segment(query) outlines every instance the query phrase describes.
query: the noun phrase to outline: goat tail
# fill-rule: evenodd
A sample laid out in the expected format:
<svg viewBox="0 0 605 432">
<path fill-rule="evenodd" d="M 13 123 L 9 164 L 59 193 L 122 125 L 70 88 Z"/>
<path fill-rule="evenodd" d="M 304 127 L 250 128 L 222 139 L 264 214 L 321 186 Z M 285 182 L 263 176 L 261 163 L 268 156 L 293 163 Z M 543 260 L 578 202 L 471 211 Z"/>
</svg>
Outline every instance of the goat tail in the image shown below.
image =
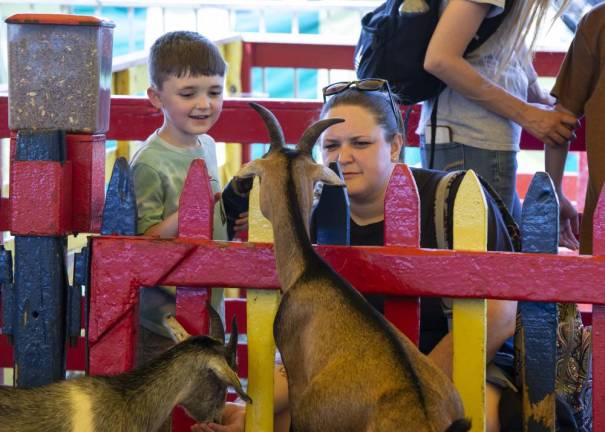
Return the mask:
<svg viewBox="0 0 605 432">
<path fill-rule="evenodd" d="M 455 421 L 444 431 L 447 432 L 466 432 L 470 430 L 471 428 L 471 421 L 468 419 L 459 419 Z"/>
</svg>

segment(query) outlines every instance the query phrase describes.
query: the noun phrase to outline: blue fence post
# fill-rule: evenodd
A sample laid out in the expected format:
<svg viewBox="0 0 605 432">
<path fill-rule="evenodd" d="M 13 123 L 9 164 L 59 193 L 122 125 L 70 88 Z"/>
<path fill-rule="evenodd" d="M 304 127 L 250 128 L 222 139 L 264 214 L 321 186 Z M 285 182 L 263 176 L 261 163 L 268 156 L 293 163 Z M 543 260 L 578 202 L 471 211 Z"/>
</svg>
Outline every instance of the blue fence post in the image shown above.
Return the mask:
<svg viewBox="0 0 605 432">
<path fill-rule="evenodd" d="M 129 165 L 125 158 L 121 157 L 116 160 L 113 168 L 106 195 L 102 217 L 101 232 L 102 235 L 136 235 L 137 219 L 137 210 L 136 199 L 134 191 L 134 185 Z"/>
<path fill-rule="evenodd" d="M 557 303 L 519 302 L 520 326 L 517 335 L 520 339 L 521 357 L 521 376 L 523 404 L 524 430 L 530 432 L 555 431 L 555 389 L 557 353 L 556 348 L 557 316 Z M 523 204 L 521 228 L 522 238 L 522 251 L 529 253 L 547 253 L 556 254 L 558 250 L 559 234 L 559 206 L 553 184 L 548 174 L 539 171 L 533 178 Z"/>
<path fill-rule="evenodd" d="M 65 378 L 66 334 L 66 310 L 68 283 L 66 268 L 66 256 L 67 240 L 66 236 L 31 236 L 15 235 L 14 301 L 13 318 L 15 380 L 17 387 L 33 387 L 47 384 Z M 17 137 L 15 161 L 55 161 L 64 162 L 66 158 L 65 134 L 61 131 L 20 131 Z"/>
<path fill-rule="evenodd" d="M 321 195 L 318 203 L 314 211 L 314 219 L 316 223 L 316 243 L 328 245 L 350 245 L 350 224 L 349 201 L 346 188 L 338 186 L 323 185 Z M 339 165 L 336 162 L 332 162 L 329 166 L 342 180 L 342 176 Z"/>
</svg>

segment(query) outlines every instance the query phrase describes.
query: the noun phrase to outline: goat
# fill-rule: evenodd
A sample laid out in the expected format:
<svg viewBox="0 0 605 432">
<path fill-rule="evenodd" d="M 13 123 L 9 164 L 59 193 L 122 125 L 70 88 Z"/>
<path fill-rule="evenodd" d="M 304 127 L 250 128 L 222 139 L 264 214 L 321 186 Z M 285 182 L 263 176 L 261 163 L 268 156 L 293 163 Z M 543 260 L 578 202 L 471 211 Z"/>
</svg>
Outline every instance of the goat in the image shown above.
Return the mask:
<svg viewBox="0 0 605 432">
<path fill-rule="evenodd" d="M 228 385 L 233 386 L 243 400 L 251 402 L 249 397 L 243 390 L 235 371 L 235 352 L 237 344 L 237 328 L 234 327 L 228 345 L 224 346 L 224 332 L 221 320 L 217 313 L 209 306 L 211 321 L 211 336 L 190 336 L 173 317 L 165 318 L 164 323 L 178 344 L 151 361 L 134 370 L 114 376 L 90 376 L 58 382 L 37 388 L 23 389 L 0 387 L 0 432 L 66 431 L 79 432 L 150 432 L 158 430 L 176 405 L 181 405 L 196 421 L 216 421 L 220 419 Z"/>
<path fill-rule="evenodd" d="M 345 186 L 342 180 L 328 168 L 315 163 L 311 156 L 311 149 L 323 130 L 342 119 L 325 119 L 313 124 L 304 133 L 296 150 L 284 147 L 284 136 L 277 120 L 269 110 L 257 104 L 250 104 L 261 115 L 269 131 L 272 146 L 264 158 L 253 161 L 244 166 L 236 176 L 243 178 L 260 176 L 260 204 L 262 213 L 272 222 L 277 273 L 283 294 L 274 323 L 274 335 L 287 373 L 293 432 L 344 431 L 411 431 L 424 432 L 467 431 L 471 424 L 465 419 L 461 400 L 450 379 L 379 313 L 346 281 L 315 253 L 308 235 L 314 183 L 318 181 L 328 184 Z"/>
</svg>

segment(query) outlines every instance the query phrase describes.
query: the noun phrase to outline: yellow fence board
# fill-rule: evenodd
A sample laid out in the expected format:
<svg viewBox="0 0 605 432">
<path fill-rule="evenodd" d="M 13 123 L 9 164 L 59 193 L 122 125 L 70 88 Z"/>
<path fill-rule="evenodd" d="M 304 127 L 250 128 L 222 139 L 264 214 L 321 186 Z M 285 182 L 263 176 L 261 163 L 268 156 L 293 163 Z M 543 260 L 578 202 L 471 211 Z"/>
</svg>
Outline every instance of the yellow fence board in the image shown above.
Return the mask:
<svg viewBox="0 0 605 432">
<path fill-rule="evenodd" d="M 248 290 L 247 296 L 248 376 L 248 393 L 253 401 L 253 405 L 248 405 L 246 413 L 246 430 L 262 432 L 273 432 L 273 403 L 275 344 L 273 336 L 273 323 L 279 302 L 280 295 L 278 291 L 264 290 Z M 249 209 L 249 242 L 273 242 L 272 224 L 260 213 L 259 194 L 259 180 L 257 176 L 250 194 Z"/>
<path fill-rule="evenodd" d="M 486 340 L 486 315 L 487 307 L 486 300 L 480 299 L 456 299 L 453 304 L 453 342 L 454 346 L 453 377 L 454 382 L 463 400 L 466 416 L 472 420 L 472 431 L 484 432 L 486 424 L 485 414 L 486 406 L 485 392 Z M 487 206 L 481 185 L 475 173 L 470 169 L 462 181 L 457 194 L 454 206 L 454 227 L 453 244 L 455 250 L 485 251 L 487 247 Z"/>
</svg>

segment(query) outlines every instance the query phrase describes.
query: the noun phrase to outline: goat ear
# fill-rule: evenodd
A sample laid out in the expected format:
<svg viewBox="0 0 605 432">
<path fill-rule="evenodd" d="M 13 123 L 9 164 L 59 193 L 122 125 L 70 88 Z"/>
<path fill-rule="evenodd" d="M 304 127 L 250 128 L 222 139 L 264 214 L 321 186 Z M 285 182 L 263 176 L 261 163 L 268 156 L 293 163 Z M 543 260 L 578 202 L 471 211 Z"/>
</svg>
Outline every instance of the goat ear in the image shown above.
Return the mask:
<svg viewBox="0 0 605 432">
<path fill-rule="evenodd" d="M 219 340 L 223 345 L 225 342 L 225 334 L 223 326 L 222 320 L 219 314 L 212 306 L 209 301 L 207 304 L 207 310 L 209 315 L 210 327 L 210 336 L 215 339 Z"/>
<path fill-rule="evenodd" d="M 314 177 L 315 181 L 320 181 L 327 185 L 338 186 L 345 186 L 344 180 L 339 177 L 334 171 L 328 167 L 321 165 L 315 165 L 314 172 Z"/>
<path fill-rule="evenodd" d="M 245 393 L 241 385 L 241 383 L 235 372 L 230 368 L 225 359 L 217 356 L 212 358 L 208 362 L 208 367 L 221 381 L 230 386 L 233 387 L 240 397 L 246 402 L 251 404 L 252 400 L 247 393 Z"/>
<path fill-rule="evenodd" d="M 238 332 L 236 316 L 234 315 L 232 319 L 232 329 L 229 341 L 226 347 L 226 357 L 230 367 L 237 372 L 238 368 L 237 367 L 237 360 L 236 362 L 237 354 L 238 336 Z"/>
<path fill-rule="evenodd" d="M 169 331 L 173 340 L 177 343 L 179 343 L 187 339 L 191 336 L 177 320 L 174 316 L 170 315 L 166 315 L 163 320 L 163 324 L 165 328 Z"/>
</svg>

